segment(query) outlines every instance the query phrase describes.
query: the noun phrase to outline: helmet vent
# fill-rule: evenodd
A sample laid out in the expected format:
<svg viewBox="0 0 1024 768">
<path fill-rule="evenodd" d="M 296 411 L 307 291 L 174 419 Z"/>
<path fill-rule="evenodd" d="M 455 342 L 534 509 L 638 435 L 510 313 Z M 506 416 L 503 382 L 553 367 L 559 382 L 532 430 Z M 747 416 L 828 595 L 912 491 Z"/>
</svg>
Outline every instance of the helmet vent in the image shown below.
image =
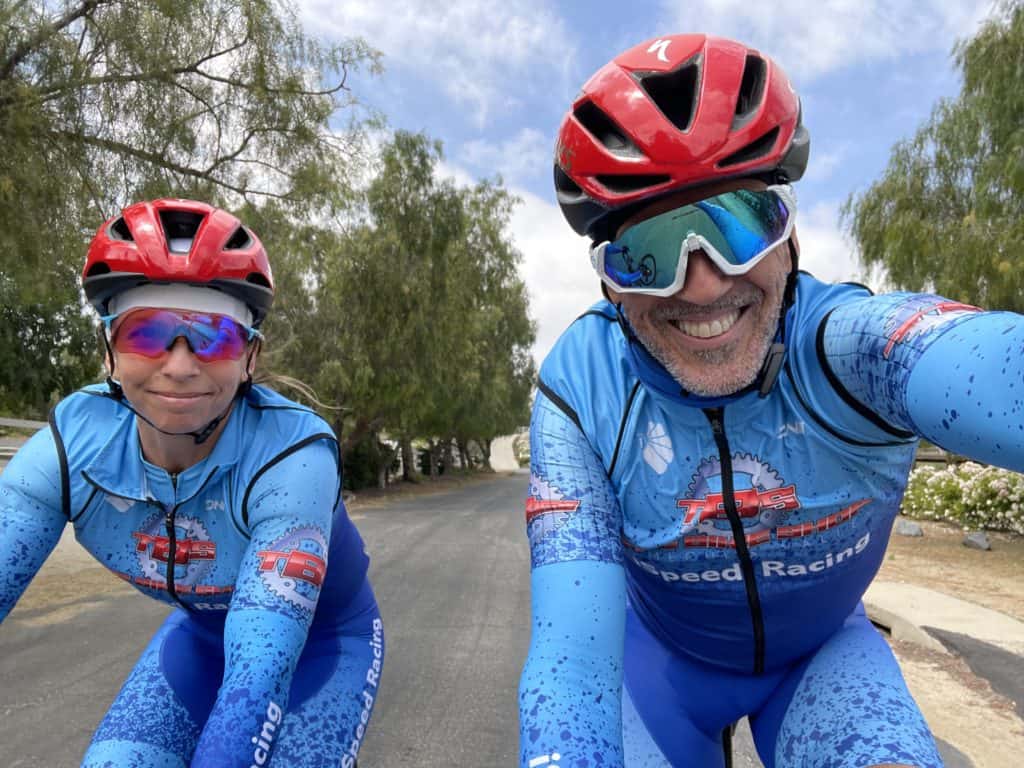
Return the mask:
<svg viewBox="0 0 1024 768">
<path fill-rule="evenodd" d="M 574 109 L 574 116 L 584 128 L 603 146 L 613 154 L 626 157 L 643 157 L 643 154 L 624 133 L 601 109 L 588 100 Z"/>
<path fill-rule="evenodd" d="M 615 175 L 609 174 L 596 176 L 596 180 L 611 192 L 618 194 L 626 194 L 658 186 L 669 181 L 671 176 L 660 174 L 626 175 Z"/>
<path fill-rule="evenodd" d="M 224 250 L 235 250 L 247 248 L 251 244 L 252 240 L 248 232 L 245 228 L 240 226 L 234 233 L 224 246 Z"/>
<path fill-rule="evenodd" d="M 554 178 L 556 191 L 572 195 L 582 195 L 582 190 L 562 168 L 556 164 L 554 170 Z"/>
<path fill-rule="evenodd" d="M 650 73 L 639 76 L 639 83 L 651 99 L 665 116 L 678 130 L 685 132 L 690 129 L 696 109 L 697 95 L 700 73 L 697 59 L 691 61 L 673 71 L 664 73 Z"/>
<path fill-rule="evenodd" d="M 268 289 L 272 289 L 272 287 L 265 276 L 256 272 L 252 272 L 247 275 L 245 279 L 248 283 L 262 286 Z"/>
<path fill-rule="evenodd" d="M 116 221 L 111 224 L 108 231 L 110 235 L 113 239 L 128 241 L 135 241 L 123 217 L 119 217 Z"/>
<path fill-rule="evenodd" d="M 736 106 L 734 118 L 731 127 L 733 131 L 748 123 L 761 106 L 764 94 L 767 67 L 764 59 L 755 55 L 747 55 Z"/>
<path fill-rule="evenodd" d="M 770 131 L 717 163 L 719 168 L 723 168 L 748 162 L 769 154 L 775 144 L 779 134 L 779 128 L 775 127 Z"/>
<path fill-rule="evenodd" d="M 173 253 L 189 253 L 196 233 L 204 218 L 202 214 L 179 210 L 160 210 L 159 215 L 169 249 Z"/>
</svg>

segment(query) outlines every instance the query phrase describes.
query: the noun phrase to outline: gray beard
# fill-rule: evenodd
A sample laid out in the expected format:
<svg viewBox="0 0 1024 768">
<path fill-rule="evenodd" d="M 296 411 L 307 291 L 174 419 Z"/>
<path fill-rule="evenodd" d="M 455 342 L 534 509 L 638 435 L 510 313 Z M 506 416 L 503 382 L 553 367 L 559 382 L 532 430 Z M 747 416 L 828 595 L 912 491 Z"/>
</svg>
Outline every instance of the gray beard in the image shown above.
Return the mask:
<svg viewBox="0 0 1024 768">
<path fill-rule="evenodd" d="M 720 379 L 713 385 L 691 378 L 671 357 L 666 351 L 662 350 L 638 333 L 637 337 L 648 351 L 688 393 L 703 397 L 719 397 L 731 395 L 744 389 L 754 383 L 760 374 L 771 344 L 774 338 L 776 328 L 764 329 L 758 342 L 760 352 L 756 356 L 758 363 L 740 374 L 735 375 L 730 379 Z M 731 360 L 736 353 L 731 345 L 718 349 L 693 352 L 694 356 L 709 366 L 719 366 Z"/>
<path fill-rule="evenodd" d="M 659 339 L 629 323 L 634 334 L 647 350 L 688 393 L 704 397 L 720 397 L 734 394 L 753 384 L 760 374 L 777 330 L 777 322 L 765 322 L 754 331 L 755 337 L 752 342 L 749 338 L 716 349 L 695 351 L 689 354 L 710 368 L 722 366 L 742 353 L 740 347 L 752 350 L 750 365 L 737 372 L 720 371 L 718 376 L 704 376 L 697 378 L 687 372 L 677 361 L 669 348 L 661 346 Z M 781 291 L 778 298 L 769 309 L 771 318 L 778 318 L 782 299 Z M 747 311 L 760 312 L 761 304 L 748 306 Z M 673 315 L 670 311 L 658 319 L 662 320 Z"/>
</svg>

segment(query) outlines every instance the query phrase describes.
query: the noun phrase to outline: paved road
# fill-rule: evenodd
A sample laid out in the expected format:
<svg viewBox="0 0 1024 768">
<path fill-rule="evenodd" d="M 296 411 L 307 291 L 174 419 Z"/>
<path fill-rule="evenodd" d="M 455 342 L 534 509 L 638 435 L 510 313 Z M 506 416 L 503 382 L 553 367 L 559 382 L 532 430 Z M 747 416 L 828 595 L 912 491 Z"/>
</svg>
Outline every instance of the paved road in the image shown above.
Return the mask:
<svg viewBox="0 0 1024 768">
<path fill-rule="evenodd" d="M 522 474 L 466 484 L 455 491 L 411 498 L 354 511 L 353 515 L 373 555 L 371 575 L 384 615 L 388 648 L 381 693 L 359 764 L 365 768 L 392 766 L 411 768 L 445 765 L 485 768 L 517 764 L 517 681 L 528 642 L 528 551 L 521 523 L 526 479 Z M 18 608 L 0 630 L 0 765 L 19 768 L 76 766 L 92 732 L 138 654 L 168 610 L 110 577 L 67 560 L 48 564 L 44 576 L 61 589 L 52 601 Z M 744 728 L 737 736 L 736 768 L 760 767 Z"/>
</svg>

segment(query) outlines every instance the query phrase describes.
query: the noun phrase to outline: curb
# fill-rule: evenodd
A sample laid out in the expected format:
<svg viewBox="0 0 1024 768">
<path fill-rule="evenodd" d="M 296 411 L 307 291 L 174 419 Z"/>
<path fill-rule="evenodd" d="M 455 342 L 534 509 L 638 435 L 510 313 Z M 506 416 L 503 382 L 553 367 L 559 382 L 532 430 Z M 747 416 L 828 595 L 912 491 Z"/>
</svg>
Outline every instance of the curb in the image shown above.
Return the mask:
<svg viewBox="0 0 1024 768">
<path fill-rule="evenodd" d="M 905 618 L 873 601 L 865 595 L 864 606 L 868 617 L 872 623 L 886 631 L 892 639 L 901 642 L 909 642 L 933 651 L 941 652 L 946 655 L 952 655 L 946 646 L 930 635 L 927 631 Z"/>
<path fill-rule="evenodd" d="M 937 591 L 906 583 L 875 581 L 868 589 L 863 600 L 868 616 L 874 623 L 890 630 L 892 638 L 912 642 L 932 650 L 950 653 L 945 646 L 927 631 L 932 628 L 969 637 L 989 644 L 1013 654 L 1024 655 L 1024 622 L 1002 613 Z"/>
</svg>

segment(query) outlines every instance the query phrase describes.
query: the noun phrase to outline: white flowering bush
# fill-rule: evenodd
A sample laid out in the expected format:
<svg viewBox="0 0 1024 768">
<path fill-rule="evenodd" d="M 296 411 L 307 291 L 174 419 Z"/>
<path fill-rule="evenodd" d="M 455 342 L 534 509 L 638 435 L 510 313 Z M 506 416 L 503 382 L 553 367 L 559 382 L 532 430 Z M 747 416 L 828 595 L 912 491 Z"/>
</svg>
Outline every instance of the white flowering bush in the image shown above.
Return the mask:
<svg viewBox="0 0 1024 768">
<path fill-rule="evenodd" d="M 971 530 L 987 529 L 1024 534 L 1024 475 L 1006 470 L 966 461 L 961 464 L 938 468 L 927 464 L 911 472 L 901 512 L 908 517 L 949 522 Z"/>
</svg>

